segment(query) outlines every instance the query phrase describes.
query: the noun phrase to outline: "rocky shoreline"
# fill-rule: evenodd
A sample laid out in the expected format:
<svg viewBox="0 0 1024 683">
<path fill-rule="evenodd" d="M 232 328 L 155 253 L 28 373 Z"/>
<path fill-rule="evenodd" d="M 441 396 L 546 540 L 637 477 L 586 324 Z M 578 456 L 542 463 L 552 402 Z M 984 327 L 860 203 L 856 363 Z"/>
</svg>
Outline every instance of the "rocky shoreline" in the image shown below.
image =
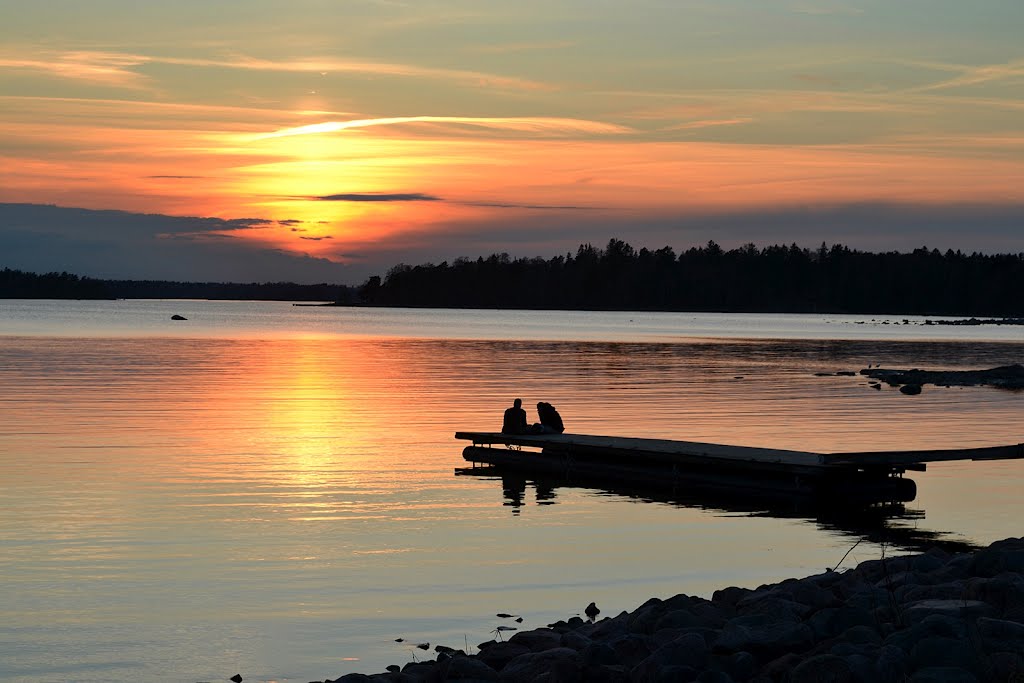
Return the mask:
<svg viewBox="0 0 1024 683">
<path fill-rule="evenodd" d="M 1024 389 L 1024 366 L 1017 364 L 986 369 L 957 371 L 948 370 L 932 371 L 917 369 L 898 369 L 870 368 L 859 371 L 861 375 L 895 386 L 921 386 L 928 384 L 946 387 L 957 386 L 989 386 L 1007 389 Z"/>
<path fill-rule="evenodd" d="M 633 611 L 594 621 L 576 617 L 537 629 L 516 632 L 506 641 L 481 642 L 475 654 L 438 646 L 436 660 L 391 666 L 381 675 L 346 674 L 334 683 L 432 683 L 444 681 L 545 681 L 549 683 L 700 681 L 705 683 L 859 681 L 867 682 L 1024 681 L 1024 538 L 1010 538 L 972 553 L 951 554 L 937 548 L 921 554 L 867 560 L 851 570 L 828 570 L 821 574 L 751 589 L 732 587 L 716 591 L 710 600 L 681 594 L 665 600 L 653 598 Z"/>
</svg>

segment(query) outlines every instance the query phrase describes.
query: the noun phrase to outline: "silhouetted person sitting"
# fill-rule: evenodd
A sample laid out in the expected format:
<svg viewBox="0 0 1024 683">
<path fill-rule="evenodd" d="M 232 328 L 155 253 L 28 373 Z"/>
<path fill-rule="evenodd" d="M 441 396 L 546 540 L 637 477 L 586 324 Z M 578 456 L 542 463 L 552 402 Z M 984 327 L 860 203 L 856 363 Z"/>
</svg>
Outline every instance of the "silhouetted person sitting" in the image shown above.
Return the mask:
<svg viewBox="0 0 1024 683">
<path fill-rule="evenodd" d="M 538 415 L 540 420 L 540 424 L 534 424 L 531 431 L 535 433 L 539 433 L 560 434 L 564 432 L 564 426 L 561 418 L 558 412 L 550 403 L 544 402 L 538 402 L 537 407 Z"/>
<path fill-rule="evenodd" d="M 526 411 L 521 408 L 522 403 L 521 399 L 516 398 L 512 407 L 505 410 L 504 415 L 502 431 L 503 434 L 522 434 L 528 432 L 528 427 Z"/>
</svg>

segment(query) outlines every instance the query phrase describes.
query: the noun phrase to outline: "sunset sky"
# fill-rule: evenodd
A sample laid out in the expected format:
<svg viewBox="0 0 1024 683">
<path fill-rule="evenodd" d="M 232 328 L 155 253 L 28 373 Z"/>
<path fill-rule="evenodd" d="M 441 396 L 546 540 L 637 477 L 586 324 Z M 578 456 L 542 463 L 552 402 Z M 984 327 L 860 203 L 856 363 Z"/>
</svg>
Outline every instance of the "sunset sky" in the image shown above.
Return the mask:
<svg viewBox="0 0 1024 683">
<path fill-rule="evenodd" d="M 178 0 L 172 4 L 135 0 L 0 0 L 0 266 L 39 271 L 62 270 L 100 277 L 249 281 L 358 282 L 399 262 L 418 263 L 497 253 L 548 257 L 617 236 L 636 246 L 684 248 L 713 239 L 724 245 L 841 242 L 860 249 L 960 248 L 966 251 L 1024 251 L 1024 2 L 928 0 L 565 0 L 494 2 L 483 0 Z"/>
</svg>

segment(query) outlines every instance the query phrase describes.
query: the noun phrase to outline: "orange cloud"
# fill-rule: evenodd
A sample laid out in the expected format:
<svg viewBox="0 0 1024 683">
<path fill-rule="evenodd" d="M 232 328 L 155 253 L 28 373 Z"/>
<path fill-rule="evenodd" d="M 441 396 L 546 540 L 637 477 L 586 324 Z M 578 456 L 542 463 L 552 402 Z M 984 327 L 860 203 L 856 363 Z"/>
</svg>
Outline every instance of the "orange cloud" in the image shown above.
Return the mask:
<svg viewBox="0 0 1024 683">
<path fill-rule="evenodd" d="M 0 56 L 0 68 L 39 71 L 52 76 L 116 87 L 141 89 L 149 86 L 150 80 L 132 69 L 149 64 L 272 72 L 316 73 L 327 75 L 333 73 L 351 73 L 445 80 L 478 87 L 491 87 L 511 90 L 548 91 L 556 89 L 553 85 L 527 79 L 477 71 L 365 60 L 328 58 L 300 60 L 269 60 L 240 55 L 227 58 L 193 58 L 96 51 L 36 51 L 32 57 L 22 56 L 31 50 L 21 50 Z"/>
<path fill-rule="evenodd" d="M 475 117 L 453 116 L 408 116 L 340 121 L 331 121 L 278 130 L 268 133 L 252 136 L 252 140 L 258 140 L 301 135 L 320 134 L 367 127 L 419 123 L 446 124 L 459 124 L 485 128 L 544 134 L 569 134 L 576 133 L 599 134 L 620 134 L 632 132 L 629 128 L 613 124 L 578 119 L 535 117 Z"/>
</svg>

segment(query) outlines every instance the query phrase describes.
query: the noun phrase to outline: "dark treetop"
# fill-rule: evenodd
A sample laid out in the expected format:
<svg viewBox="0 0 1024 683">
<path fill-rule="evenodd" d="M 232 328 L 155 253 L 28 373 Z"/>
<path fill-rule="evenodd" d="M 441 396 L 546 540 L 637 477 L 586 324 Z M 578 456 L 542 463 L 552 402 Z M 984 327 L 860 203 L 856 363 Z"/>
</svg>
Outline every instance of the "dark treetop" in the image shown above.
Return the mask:
<svg viewBox="0 0 1024 683">
<path fill-rule="evenodd" d="M 1024 254 L 992 255 L 921 249 L 908 253 L 868 253 L 837 245 L 811 250 L 794 245 L 759 248 L 751 244 L 727 252 L 714 242 L 678 254 L 670 247 L 638 250 L 620 240 L 612 239 L 604 249 L 582 244 L 575 253 L 551 258 L 511 258 L 506 254 L 417 266 L 397 265 L 382 279 L 373 277 L 359 289 L 365 303 L 387 306 L 558 309 L 773 312 L 828 312 L 1017 316 L 1024 312 Z"/>
</svg>

